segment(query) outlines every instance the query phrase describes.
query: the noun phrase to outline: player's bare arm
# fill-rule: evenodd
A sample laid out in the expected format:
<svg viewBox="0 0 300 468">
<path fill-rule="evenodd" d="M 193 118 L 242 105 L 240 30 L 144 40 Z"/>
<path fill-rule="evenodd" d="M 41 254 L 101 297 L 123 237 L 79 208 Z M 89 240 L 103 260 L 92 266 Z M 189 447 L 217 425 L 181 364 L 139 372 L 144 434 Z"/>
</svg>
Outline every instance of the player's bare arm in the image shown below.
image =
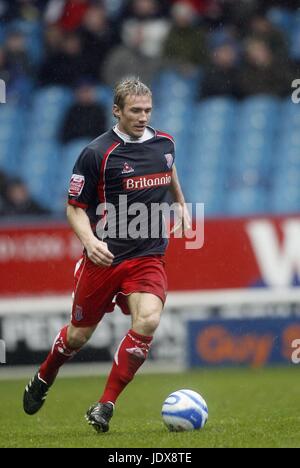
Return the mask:
<svg viewBox="0 0 300 468">
<path fill-rule="evenodd" d="M 67 210 L 67 218 L 70 225 L 77 236 L 82 243 L 86 250 L 88 258 L 94 263 L 100 266 L 104 266 L 109 267 L 112 263 L 114 258 L 113 254 L 109 251 L 105 242 L 103 242 L 96 238 L 91 228 L 89 219 L 84 209 L 74 206 L 68 205 Z"/>
<path fill-rule="evenodd" d="M 176 223 L 171 232 L 172 233 L 177 232 L 178 230 L 183 228 L 184 232 L 189 230 L 191 227 L 191 218 L 189 213 L 185 204 L 185 199 L 181 187 L 175 164 L 172 170 L 172 180 L 170 188 L 171 193 L 175 202 L 178 203 L 178 212 L 177 214 L 179 218 L 178 222 Z"/>
</svg>

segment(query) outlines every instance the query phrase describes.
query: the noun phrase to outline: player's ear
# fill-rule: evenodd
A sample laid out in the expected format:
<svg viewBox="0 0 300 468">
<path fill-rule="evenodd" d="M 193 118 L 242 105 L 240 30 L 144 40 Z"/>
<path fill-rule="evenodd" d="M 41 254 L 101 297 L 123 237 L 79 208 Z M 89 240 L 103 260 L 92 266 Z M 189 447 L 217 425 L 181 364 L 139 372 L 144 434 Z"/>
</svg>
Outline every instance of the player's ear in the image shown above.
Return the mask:
<svg viewBox="0 0 300 468">
<path fill-rule="evenodd" d="M 118 107 L 115 103 L 113 106 L 113 110 L 112 110 L 114 117 L 119 118 L 120 118 L 120 110 L 119 105 Z"/>
</svg>

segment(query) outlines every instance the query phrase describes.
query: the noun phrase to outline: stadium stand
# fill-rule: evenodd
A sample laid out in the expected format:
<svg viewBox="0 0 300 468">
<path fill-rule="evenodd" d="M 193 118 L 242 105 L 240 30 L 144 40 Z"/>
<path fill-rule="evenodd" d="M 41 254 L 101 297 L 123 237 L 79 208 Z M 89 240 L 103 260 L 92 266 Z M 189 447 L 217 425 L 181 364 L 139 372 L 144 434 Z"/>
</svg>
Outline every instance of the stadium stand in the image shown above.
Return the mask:
<svg viewBox="0 0 300 468">
<path fill-rule="evenodd" d="M 174 134 L 177 146 L 177 167 L 188 202 L 205 202 L 207 216 L 235 216 L 267 213 L 286 213 L 299 211 L 300 195 L 300 107 L 291 102 L 289 89 L 286 97 L 270 95 L 258 95 L 239 100 L 229 96 L 213 97 L 199 100 L 199 89 L 203 75 L 203 67 L 189 74 L 163 67 L 152 84 L 155 104 L 152 125 Z M 63 146 L 59 143 L 58 134 L 64 114 L 74 100 L 73 88 L 54 85 L 39 87 L 36 75 L 29 77 L 33 88 L 26 104 L 23 100 L 0 106 L 0 169 L 12 177 L 21 177 L 28 185 L 31 195 L 40 203 L 58 215 L 64 211 L 65 195 L 73 164 L 87 140 L 83 139 Z M 31 65 L 36 72 L 47 52 L 42 39 L 42 28 L 46 21 L 42 8 L 34 21 L 19 17 L 0 21 L 0 46 L 5 52 L 5 42 L 10 30 L 19 30 L 24 36 Z M 300 12 L 277 6 L 267 10 L 266 18 L 286 35 L 289 44 L 290 56 L 289 60 L 297 71 L 300 58 Z M 97 98 L 105 107 L 112 123 L 111 110 L 112 88 L 99 82 Z M 202 18 L 198 26 L 206 31 L 207 36 L 221 37 L 220 30 L 228 31 L 228 26 L 213 25 L 213 34 L 208 29 L 209 21 Z M 110 15 L 122 23 L 122 1 Z M 43 189 L 50 184 L 55 193 Z M 244 41 L 240 38 L 241 58 Z M 0 62 L 0 77 L 3 76 Z"/>
</svg>

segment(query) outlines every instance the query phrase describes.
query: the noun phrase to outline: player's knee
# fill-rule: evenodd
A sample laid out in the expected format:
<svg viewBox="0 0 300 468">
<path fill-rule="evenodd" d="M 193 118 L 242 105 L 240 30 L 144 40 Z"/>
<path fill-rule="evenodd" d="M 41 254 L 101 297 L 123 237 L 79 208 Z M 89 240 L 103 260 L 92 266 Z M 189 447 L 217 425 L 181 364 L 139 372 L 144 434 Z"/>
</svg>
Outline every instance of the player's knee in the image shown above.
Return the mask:
<svg viewBox="0 0 300 468">
<path fill-rule="evenodd" d="M 153 311 L 146 315 L 139 317 L 139 323 L 143 330 L 144 330 L 144 334 L 148 335 L 152 335 L 154 333 L 158 326 L 160 322 L 160 313 L 156 312 Z"/>
</svg>

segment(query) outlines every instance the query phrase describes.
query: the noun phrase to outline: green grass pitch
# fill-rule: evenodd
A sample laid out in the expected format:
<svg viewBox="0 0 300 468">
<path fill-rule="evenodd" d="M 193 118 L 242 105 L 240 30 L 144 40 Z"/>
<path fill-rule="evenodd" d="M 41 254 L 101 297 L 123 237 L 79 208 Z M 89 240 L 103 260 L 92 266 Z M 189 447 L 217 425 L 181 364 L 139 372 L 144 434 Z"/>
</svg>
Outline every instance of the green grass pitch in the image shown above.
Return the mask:
<svg viewBox="0 0 300 468">
<path fill-rule="evenodd" d="M 27 416 L 22 411 L 22 394 L 27 381 L 0 381 L 0 447 L 60 447 L 157 448 L 228 447 L 300 447 L 300 366 L 293 366 L 286 368 L 272 368 L 260 370 L 238 369 L 199 370 L 177 374 L 137 375 L 135 381 L 121 394 L 108 434 L 97 434 L 87 424 L 83 416 L 89 405 L 94 402 L 101 393 L 104 383 L 104 378 L 59 378 L 49 393 L 47 401 L 42 410 L 35 416 Z M 208 403 L 209 411 L 209 421 L 203 430 L 183 433 L 169 433 L 162 423 L 160 412 L 163 401 L 171 392 L 183 388 L 189 388 L 201 393 Z"/>
</svg>

